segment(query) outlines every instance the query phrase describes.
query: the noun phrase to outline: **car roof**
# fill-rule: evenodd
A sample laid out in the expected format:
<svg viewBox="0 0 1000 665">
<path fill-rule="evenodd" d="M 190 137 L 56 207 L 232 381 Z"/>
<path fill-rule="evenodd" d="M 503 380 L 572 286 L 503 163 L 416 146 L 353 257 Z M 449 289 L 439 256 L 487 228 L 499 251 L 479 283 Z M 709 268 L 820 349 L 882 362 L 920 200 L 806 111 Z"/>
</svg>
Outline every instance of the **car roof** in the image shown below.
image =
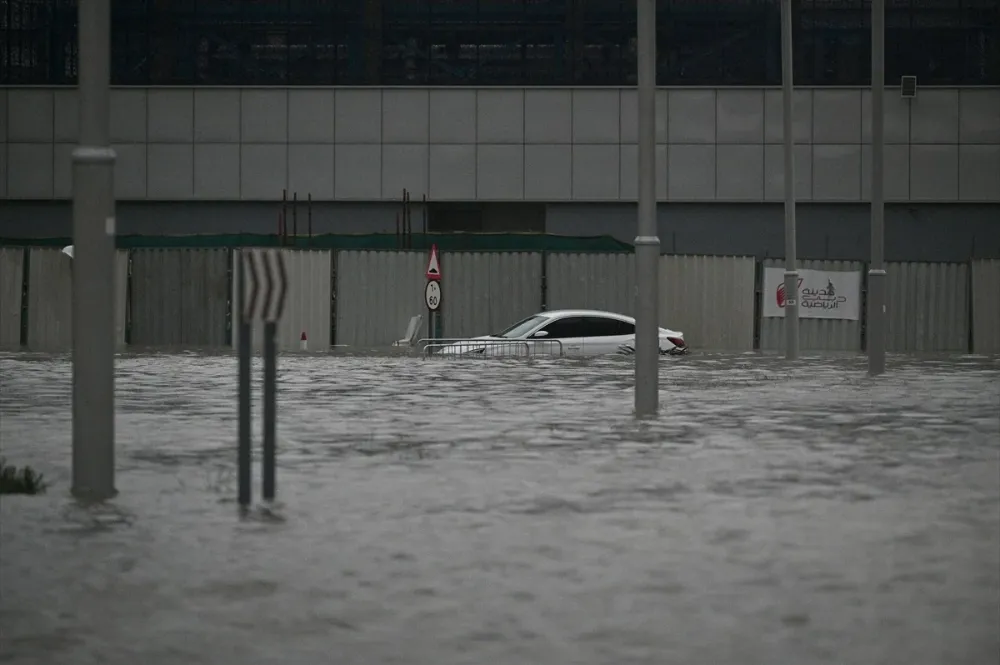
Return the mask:
<svg viewBox="0 0 1000 665">
<path fill-rule="evenodd" d="M 608 311 L 584 309 L 562 309 L 558 310 L 548 310 L 537 314 L 540 316 L 545 316 L 551 318 L 561 318 L 575 316 L 593 316 L 611 318 L 631 323 L 635 322 L 633 318 L 625 315 Z"/>
</svg>

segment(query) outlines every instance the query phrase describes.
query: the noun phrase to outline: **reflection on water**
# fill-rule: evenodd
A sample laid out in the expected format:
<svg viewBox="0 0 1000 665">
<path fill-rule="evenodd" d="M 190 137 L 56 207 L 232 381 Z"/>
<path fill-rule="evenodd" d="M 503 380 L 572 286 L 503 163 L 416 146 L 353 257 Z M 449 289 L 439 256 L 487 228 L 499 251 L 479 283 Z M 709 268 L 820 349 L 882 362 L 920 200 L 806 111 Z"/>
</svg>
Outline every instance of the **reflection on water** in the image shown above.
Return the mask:
<svg viewBox="0 0 1000 665">
<path fill-rule="evenodd" d="M 567 664 L 996 665 L 1000 641 L 1000 362 L 973 358 L 945 361 L 892 359 L 888 376 L 866 379 L 863 358 L 809 359 L 790 366 L 777 357 L 707 355 L 662 360 L 661 417 L 641 424 L 632 419 L 631 359 L 450 361 L 384 357 L 285 356 L 280 359 L 278 507 L 242 521 L 235 511 L 236 361 L 232 356 L 173 355 L 122 356 L 118 363 L 118 487 L 122 494 L 111 506 L 86 510 L 68 500 L 71 367 L 66 357 L 0 356 L 0 444 L 12 463 L 33 465 L 56 483 L 47 496 L 3 498 L 0 558 L 0 663 L 197 664 Z"/>
</svg>

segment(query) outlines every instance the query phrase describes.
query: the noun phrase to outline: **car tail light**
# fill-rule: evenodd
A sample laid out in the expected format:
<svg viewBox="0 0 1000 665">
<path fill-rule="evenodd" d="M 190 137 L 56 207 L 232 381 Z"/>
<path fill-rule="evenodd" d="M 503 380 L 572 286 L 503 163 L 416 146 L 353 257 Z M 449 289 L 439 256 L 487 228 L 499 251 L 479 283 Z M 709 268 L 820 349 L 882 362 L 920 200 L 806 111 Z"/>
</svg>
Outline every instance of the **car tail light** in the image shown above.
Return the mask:
<svg viewBox="0 0 1000 665">
<path fill-rule="evenodd" d="M 668 336 L 667 338 L 675 347 L 680 348 L 685 348 L 686 345 L 683 339 L 678 337 Z"/>
</svg>

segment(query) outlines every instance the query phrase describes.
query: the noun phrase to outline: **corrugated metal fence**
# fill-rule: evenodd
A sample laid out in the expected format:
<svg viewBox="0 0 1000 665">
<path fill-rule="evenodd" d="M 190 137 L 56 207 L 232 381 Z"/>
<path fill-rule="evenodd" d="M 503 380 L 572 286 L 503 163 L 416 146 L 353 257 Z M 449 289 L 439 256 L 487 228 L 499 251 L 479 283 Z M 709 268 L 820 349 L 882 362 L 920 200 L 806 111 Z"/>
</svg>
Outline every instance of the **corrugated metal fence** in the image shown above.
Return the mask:
<svg viewBox="0 0 1000 665">
<path fill-rule="evenodd" d="M 889 263 L 886 268 L 888 313 L 886 347 L 888 352 L 967 352 L 969 348 L 969 288 L 967 264 L 925 263 Z"/>
<path fill-rule="evenodd" d="M 21 248 L 0 248 L 0 348 L 15 348 L 20 346 L 21 336 L 23 273 L 25 250 Z"/>
<path fill-rule="evenodd" d="M 753 257 L 675 256 L 662 256 L 660 261 L 659 308 L 660 326 L 682 331 L 692 348 L 735 351 L 753 349 L 754 323 L 754 298 L 756 261 Z"/>
<path fill-rule="evenodd" d="M 59 249 L 31 248 L 28 256 L 29 266 L 27 295 L 28 299 L 26 329 L 26 344 L 29 349 L 49 351 L 68 351 L 72 346 L 72 336 L 73 260 Z M 115 256 L 115 296 L 114 309 L 116 320 L 116 342 L 119 347 L 125 344 L 126 305 L 128 252 L 119 249 Z"/>
<path fill-rule="evenodd" d="M 441 258 L 443 335 L 447 337 L 472 337 L 497 332 L 516 322 L 541 310 L 542 255 L 538 253 L 455 252 Z"/>
<path fill-rule="evenodd" d="M 1000 259 L 974 261 L 972 265 L 973 352 L 981 354 L 1000 354 Z"/>
<path fill-rule="evenodd" d="M 633 254 L 551 253 L 546 256 L 546 309 L 592 309 L 613 311 L 631 316 L 634 311 L 635 277 L 635 263 Z"/>
<path fill-rule="evenodd" d="M 336 258 L 336 344 L 367 347 L 386 346 L 403 337 L 411 317 L 423 313 L 427 324 L 423 294 L 427 256 L 425 252 L 407 251 L 339 251 Z"/>
<path fill-rule="evenodd" d="M 543 253 L 457 252 L 442 254 L 443 333 L 451 338 L 487 334 L 543 309 L 590 308 L 633 314 L 635 293 L 635 256 L 625 253 Z M 427 254 L 421 251 L 340 251 L 284 249 L 290 282 L 285 314 L 279 328 L 279 349 L 297 350 L 301 332 L 307 332 L 310 350 L 325 350 L 332 344 L 366 347 L 388 346 L 403 335 L 412 315 L 425 315 L 422 337 L 428 333 L 423 295 Z M 230 307 L 235 288 L 230 249 L 140 249 L 117 252 L 117 294 L 118 340 L 124 342 L 127 312 L 131 326 L 130 344 L 138 346 L 183 347 L 220 347 L 237 341 Z M 961 352 L 1000 353 L 1000 259 L 966 264 L 889 264 L 887 348 L 892 352 Z M 753 350 L 755 317 L 759 316 L 756 282 L 763 267 L 780 266 L 780 260 L 766 260 L 760 267 L 752 257 L 662 256 L 660 262 L 660 325 L 683 331 L 693 349 Z M 1 248 L 0 253 L 0 346 L 65 351 L 71 346 L 72 260 L 54 248 Z M 862 346 L 863 321 L 801 319 L 801 349 L 813 351 L 859 351 Z M 763 318 L 760 322 L 760 349 L 781 350 L 784 336 L 783 319 Z M 802 269 L 866 272 L 866 266 L 857 262 L 802 261 Z M 23 285 L 25 256 L 28 262 L 28 283 Z"/>
<path fill-rule="evenodd" d="M 222 346 L 226 344 L 227 315 L 229 310 L 229 272 L 231 251 L 224 249 L 140 249 L 132 251 L 132 328 L 131 343 L 138 346 L 199 347 Z"/>
<path fill-rule="evenodd" d="M 861 351 L 861 320 L 806 318 L 800 318 L 799 327 L 799 343 L 801 351 Z M 761 317 L 760 336 L 760 349 L 768 351 L 783 350 L 785 341 L 785 319 L 781 317 Z M 861 262 L 813 260 L 799 261 L 798 269 L 837 272 L 856 272 L 864 274 L 865 268 Z M 763 267 L 784 267 L 784 260 L 768 259 L 763 262 Z"/>
<path fill-rule="evenodd" d="M 282 249 L 288 278 L 287 293 L 282 319 L 277 326 L 276 342 L 278 351 L 298 350 L 300 346 L 301 334 L 306 333 L 309 351 L 323 351 L 329 349 L 331 336 L 332 283 L 331 283 L 333 255 L 331 251 Z M 262 349 L 264 324 L 258 321 L 252 331 L 253 346 L 257 350 Z M 232 283 L 232 302 L 236 303 L 236 297 L 239 281 L 239 271 L 234 269 Z M 235 349 L 239 342 L 239 325 L 234 325 L 232 329 L 232 344 Z M 233 320 L 238 323 L 239 312 L 237 304 Z M 241 253 L 235 252 L 233 257 L 237 259 Z"/>
</svg>

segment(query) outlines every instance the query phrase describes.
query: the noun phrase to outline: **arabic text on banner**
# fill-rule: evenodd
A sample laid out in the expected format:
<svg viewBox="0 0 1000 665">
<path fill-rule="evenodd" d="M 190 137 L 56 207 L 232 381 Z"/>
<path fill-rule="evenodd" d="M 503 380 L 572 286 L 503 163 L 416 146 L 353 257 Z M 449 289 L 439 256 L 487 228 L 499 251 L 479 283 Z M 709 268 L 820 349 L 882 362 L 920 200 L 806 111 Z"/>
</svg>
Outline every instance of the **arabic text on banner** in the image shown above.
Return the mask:
<svg viewBox="0 0 1000 665">
<path fill-rule="evenodd" d="M 858 320 L 860 315 L 861 272 L 855 271 L 824 271 L 799 269 L 799 318 L 816 318 Z M 763 316 L 768 317 L 784 317 L 785 292 L 784 294 L 784 268 L 765 267 L 764 272 L 763 297 Z"/>
</svg>

